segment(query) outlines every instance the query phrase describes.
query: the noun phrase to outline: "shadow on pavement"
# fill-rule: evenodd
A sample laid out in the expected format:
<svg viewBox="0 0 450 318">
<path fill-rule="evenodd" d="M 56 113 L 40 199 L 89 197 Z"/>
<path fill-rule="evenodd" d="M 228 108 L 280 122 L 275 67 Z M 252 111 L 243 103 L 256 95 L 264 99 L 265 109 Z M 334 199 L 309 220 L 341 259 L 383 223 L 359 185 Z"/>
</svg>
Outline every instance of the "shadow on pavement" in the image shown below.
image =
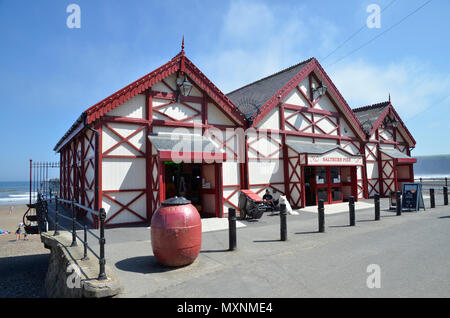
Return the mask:
<svg viewBox="0 0 450 318">
<path fill-rule="evenodd" d="M 450 214 L 449 216 L 443 216 L 439 217 L 439 219 L 443 219 L 450 218 Z"/>
<path fill-rule="evenodd" d="M 44 285 L 45 278 L 49 262 L 49 254 L 36 254 L 34 255 L 29 255 L 8 257 L 0 258 L 0 298 L 41 298 L 46 296 Z"/>
<path fill-rule="evenodd" d="M 175 267 L 171 267 L 162 265 L 157 261 L 156 257 L 150 255 L 148 256 L 144 256 L 128 258 L 115 263 L 116 268 L 123 271 L 134 272 L 143 274 L 158 273 L 167 272 L 179 269 L 185 266 Z"/>
<path fill-rule="evenodd" d="M 299 232 L 293 233 L 299 235 L 306 234 L 310 234 L 319 233 L 319 231 L 311 231 L 307 232 Z"/>
<path fill-rule="evenodd" d="M 222 250 L 201 250 L 200 253 L 218 253 L 229 252 L 229 250 L 228 249 L 224 249 Z"/>
<path fill-rule="evenodd" d="M 333 225 L 327 226 L 330 228 L 337 228 L 350 227 L 350 225 L 346 224 L 348 225 Z"/>
<path fill-rule="evenodd" d="M 276 240 L 255 240 L 252 242 L 257 243 L 272 242 L 278 242 L 282 241 L 278 239 Z"/>
</svg>

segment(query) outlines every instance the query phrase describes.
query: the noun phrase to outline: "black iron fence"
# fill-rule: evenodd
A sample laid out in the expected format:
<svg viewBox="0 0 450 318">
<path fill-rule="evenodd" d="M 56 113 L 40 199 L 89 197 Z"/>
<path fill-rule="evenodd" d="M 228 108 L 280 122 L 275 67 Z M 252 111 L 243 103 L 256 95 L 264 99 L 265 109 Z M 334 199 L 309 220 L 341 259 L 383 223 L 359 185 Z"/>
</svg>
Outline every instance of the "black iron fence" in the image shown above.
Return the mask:
<svg viewBox="0 0 450 318">
<path fill-rule="evenodd" d="M 60 162 L 34 162 L 30 158 L 30 165 L 29 190 L 30 194 L 29 203 L 36 202 L 38 193 L 39 193 L 48 197 L 51 191 L 55 194 L 59 193 L 60 186 L 59 185 L 60 182 L 59 177 L 54 177 L 56 172 L 59 176 Z"/>
<path fill-rule="evenodd" d="M 83 244 L 84 250 L 84 254 L 82 260 L 88 260 L 88 249 L 99 261 L 99 274 L 98 279 L 103 280 L 107 279 L 105 268 L 106 261 L 105 258 L 105 237 L 104 228 L 106 213 L 102 207 L 99 211 L 94 210 L 72 201 L 62 199 L 57 196 L 52 197 L 52 193 L 50 192 L 47 194 L 38 193 L 36 205 L 37 217 L 41 232 L 48 232 L 50 223 L 52 223 L 54 228 L 54 236 L 60 235 L 59 230 L 62 229 L 72 233 L 72 241 L 71 246 L 77 246 L 77 239 Z M 99 236 L 95 233 L 84 224 L 79 223 L 76 219 L 77 214 L 77 210 L 82 210 L 94 216 L 99 221 Z M 98 239 L 99 245 L 99 255 L 89 246 L 87 232 L 97 239 Z M 69 205 L 71 210 L 71 217 L 69 217 L 60 212 L 60 207 L 61 203 Z M 49 214 L 49 204 L 54 200 L 55 208 L 55 212 L 54 216 Z M 62 219 L 69 221 L 71 225 L 70 228 L 63 226 L 60 221 Z M 83 229 L 83 239 L 79 236 L 76 229 L 77 225 Z"/>
<path fill-rule="evenodd" d="M 421 183 L 422 184 L 422 188 L 427 189 L 429 189 L 433 187 L 447 187 L 448 185 L 448 181 L 449 181 L 447 177 L 440 177 L 442 178 L 434 177 L 429 177 L 425 178 L 419 177 L 420 178 L 416 178 L 413 180 L 417 183 Z"/>
</svg>

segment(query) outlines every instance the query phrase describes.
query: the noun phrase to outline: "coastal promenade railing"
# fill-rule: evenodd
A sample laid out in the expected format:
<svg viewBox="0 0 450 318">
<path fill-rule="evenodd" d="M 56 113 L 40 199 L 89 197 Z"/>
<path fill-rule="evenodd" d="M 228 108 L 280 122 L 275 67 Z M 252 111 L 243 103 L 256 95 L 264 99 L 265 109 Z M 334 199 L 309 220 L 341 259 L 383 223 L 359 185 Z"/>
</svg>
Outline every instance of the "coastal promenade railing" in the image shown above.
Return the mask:
<svg viewBox="0 0 450 318">
<path fill-rule="evenodd" d="M 440 177 L 442 178 L 436 177 L 429 177 L 425 178 L 419 177 L 420 178 L 415 178 L 414 181 L 423 184 L 421 185 L 432 186 L 438 186 L 436 187 L 444 186 L 448 187 L 448 178 L 446 177 Z"/>
<path fill-rule="evenodd" d="M 94 210 L 75 202 L 74 200 L 71 201 L 59 198 L 55 195 L 52 200 L 51 195 L 43 195 L 39 193 L 38 196 L 37 207 L 40 211 L 40 219 L 44 219 L 46 231 L 48 231 L 48 220 L 52 221 L 54 225 L 54 236 L 60 235 L 59 230 L 62 229 L 72 233 L 72 242 L 70 247 L 77 246 L 77 239 L 83 244 L 84 250 L 83 261 L 88 259 L 87 251 L 89 250 L 99 261 L 99 274 L 98 279 L 103 280 L 107 279 L 105 271 L 105 266 L 106 262 L 105 257 L 105 237 L 104 229 L 106 214 L 105 210 L 102 208 L 98 211 Z M 86 224 L 82 224 L 76 221 L 76 209 L 79 209 L 91 214 L 99 220 L 99 235 L 88 229 Z M 88 238 L 87 233 L 89 233 L 99 241 L 99 255 L 88 245 Z M 69 205 L 71 209 L 71 218 L 59 212 L 61 203 Z M 55 213 L 54 217 L 48 214 L 48 203 L 52 203 L 53 199 L 55 203 Z M 60 218 L 71 222 L 71 227 L 69 228 L 60 224 Z M 78 235 L 76 229 L 77 225 L 83 229 L 84 233 L 83 238 Z"/>
</svg>

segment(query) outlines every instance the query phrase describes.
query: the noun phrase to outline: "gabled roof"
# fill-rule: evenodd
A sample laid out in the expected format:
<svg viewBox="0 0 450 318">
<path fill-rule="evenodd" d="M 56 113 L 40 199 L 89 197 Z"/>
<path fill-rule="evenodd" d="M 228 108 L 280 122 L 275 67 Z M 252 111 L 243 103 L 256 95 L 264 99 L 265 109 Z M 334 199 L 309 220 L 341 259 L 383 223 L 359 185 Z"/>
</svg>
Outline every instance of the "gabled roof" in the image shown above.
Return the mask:
<svg viewBox="0 0 450 318">
<path fill-rule="evenodd" d="M 375 123 L 380 117 L 381 115 L 390 104 L 389 100 L 388 102 L 384 102 L 376 104 L 366 106 L 353 109 L 353 111 L 358 119 L 360 123 L 363 130 L 370 136 L 373 127 Z"/>
<path fill-rule="evenodd" d="M 231 114 L 236 121 L 242 124 L 245 123 L 245 119 L 241 113 L 237 110 L 225 94 L 224 94 L 195 66 L 185 55 L 183 50 L 170 61 L 164 65 L 127 86 L 86 110 L 87 116 L 87 124 L 91 123 L 116 107 L 124 103 L 131 98 L 141 93 L 163 79 L 180 70 L 184 72 L 212 98 L 230 114 Z"/>
<path fill-rule="evenodd" d="M 353 111 L 357 117 L 360 122 L 361 126 L 369 137 L 379 128 L 381 124 L 387 116 L 391 113 L 395 116 L 395 118 L 399 121 L 407 136 L 406 137 L 410 139 L 413 145 L 417 144 L 415 140 L 398 114 L 390 101 L 386 101 L 379 103 L 375 104 L 361 107 L 353 109 Z"/>
<path fill-rule="evenodd" d="M 318 61 L 314 58 L 309 59 L 277 73 L 262 79 L 227 94 L 227 95 L 245 116 L 251 121 L 250 125 L 254 126 L 268 114 L 283 99 L 305 78 L 313 71 L 320 75 L 324 82 L 328 87 L 329 91 L 342 107 L 342 111 L 353 125 L 354 130 L 363 140 L 366 137 L 364 132 L 361 128 L 358 120 L 345 100 Z"/>
<path fill-rule="evenodd" d="M 302 62 L 254 82 L 233 91 L 227 94 L 230 99 L 246 117 L 248 119 L 254 116 L 262 106 L 284 86 L 290 80 L 304 68 L 311 59 Z"/>
<path fill-rule="evenodd" d="M 116 92 L 84 111 L 80 117 L 84 120 L 83 125 L 88 125 L 97 120 L 110 111 L 124 103 L 135 96 L 142 93 L 153 85 L 174 73 L 180 71 L 184 72 L 200 87 L 240 125 L 246 126 L 246 118 L 233 104 L 228 97 L 217 88 L 189 59 L 185 55 L 184 48 L 182 51 L 167 63 Z M 53 149 L 58 152 L 62 144 L 67 142 L 66 137 L 72 137 L 73 131 L 81 124 L 77 121 L 57 144 Z"/>
</svg>

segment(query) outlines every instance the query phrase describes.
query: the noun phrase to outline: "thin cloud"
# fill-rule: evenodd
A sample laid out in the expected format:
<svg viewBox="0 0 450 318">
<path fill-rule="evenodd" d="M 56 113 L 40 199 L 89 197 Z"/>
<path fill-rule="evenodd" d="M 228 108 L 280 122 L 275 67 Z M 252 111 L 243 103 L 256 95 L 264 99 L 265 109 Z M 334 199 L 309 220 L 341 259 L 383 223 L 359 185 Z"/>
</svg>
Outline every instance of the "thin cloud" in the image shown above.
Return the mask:
<svg viewBox="0 0 450 318">
<path fill-rule="evenodd" d="M 387 100 L 390 93 L 395 109 L 407 120 L 433 106 L 434 102 L 444 96 L 450 86 L 450 76 L 447 74 L 440 74 L 426 63 L 406 58 L 399 61 L 393 62 L 387 65 L 377 65 L 362 59 L 343 64 L 337 65 L 330 73 L 331 77 L 338 88 L 352 107 L 357 107 L 376 103 Z"/>
<path fill-rule="evenodd" d="M 208 74 L 212 74 L 211 78 L 224 92 L 228 92 L 246 84 L 290 66 L 310 57 L 309 43 L 312 41 L 311 36 L 312 27 L 306 24 L 310 23 L 302 18 L 308 15 L 301 4 L 287 7 L 271 3 L 270 7 L 264 2 L 232 1 L 224 17 L 213 50 L 200 57 L 200 63 Z M 317 32 L 314 36 L 316 41 Z"/>
</svg>

